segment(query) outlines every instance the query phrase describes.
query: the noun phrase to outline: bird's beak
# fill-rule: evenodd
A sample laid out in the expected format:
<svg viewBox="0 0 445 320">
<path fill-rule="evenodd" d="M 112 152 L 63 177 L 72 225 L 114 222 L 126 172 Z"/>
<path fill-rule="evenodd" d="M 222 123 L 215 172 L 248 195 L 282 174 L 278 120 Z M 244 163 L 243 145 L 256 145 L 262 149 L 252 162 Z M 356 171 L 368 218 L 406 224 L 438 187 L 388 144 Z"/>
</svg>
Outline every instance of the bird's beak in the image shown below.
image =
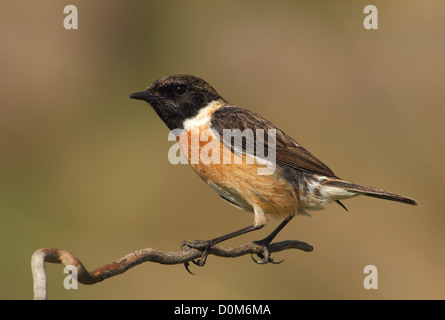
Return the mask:
<svg viewBox="0 0 445 320">
<path fill-rule="evenodd" d="M 137 92 L 130 95 L 129 94 L 129 98 L 140 100 L 143 100 L 149 102 L 156 100 L 159 100 L 161 97 L 157 95 L 153 95 L 148 91 L 145 91 L 141 92 Z"/>
</svg>

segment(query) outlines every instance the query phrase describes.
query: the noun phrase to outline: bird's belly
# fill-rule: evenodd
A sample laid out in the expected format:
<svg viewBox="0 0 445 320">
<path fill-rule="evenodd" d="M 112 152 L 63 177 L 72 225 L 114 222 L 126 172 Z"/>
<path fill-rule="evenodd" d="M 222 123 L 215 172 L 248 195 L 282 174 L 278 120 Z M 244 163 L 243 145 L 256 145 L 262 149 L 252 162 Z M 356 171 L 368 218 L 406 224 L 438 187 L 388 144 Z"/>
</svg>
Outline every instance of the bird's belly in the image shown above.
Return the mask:
<svg viewBox="0 0 445 320">
<path fill-rule="evenodd" d="M 264 164 L 260 164 L 256 161 L 249 165 L 245 155 L 232 155 L 231 162 L 224 161 L 223 156 L 225 147 L 220 141 L 215 138 L 203 142 L 199 141 L 199 148 L 194 148 L 190 140 L 191 136 L 191 132 L 183 134 L 180 140 L 181 149 L 187 156 L 189 163 L 199 176 L 225 199 L 230 203 L 246 211 L 253 211 L 254 207 L 260 209 L 273 217 L 278 217 L 282 218 L 296 213 L 298 206 L 297 197 L 291 185 L 283 176 L 280 168 L 277 166 L 274 173 L 269 175 L 262 175 L 258 174 L 258 169 L 266 167 Z"/>
</svg>

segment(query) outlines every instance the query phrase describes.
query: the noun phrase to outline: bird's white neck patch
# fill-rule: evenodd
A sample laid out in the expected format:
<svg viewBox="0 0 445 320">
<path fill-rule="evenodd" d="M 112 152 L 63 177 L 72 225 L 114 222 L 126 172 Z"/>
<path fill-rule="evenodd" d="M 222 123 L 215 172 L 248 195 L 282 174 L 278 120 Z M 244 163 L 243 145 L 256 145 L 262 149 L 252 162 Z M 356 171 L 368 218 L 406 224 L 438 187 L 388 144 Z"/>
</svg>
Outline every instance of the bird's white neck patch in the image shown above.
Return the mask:
<svg viewBox="0 0 445 320">
<path fill-rule="evenodd" d="M 196 116 L 191 118 L 186 119 L 183 123 L 183 126 L 186 131 L 190 131 L 192 128 L 203 127 L 207 126 L 213 112 L 222 107 L 224 103 L 220 100 L 216 100 L 211 102 L 206 106 L 200 110 Z"/>
</svg>

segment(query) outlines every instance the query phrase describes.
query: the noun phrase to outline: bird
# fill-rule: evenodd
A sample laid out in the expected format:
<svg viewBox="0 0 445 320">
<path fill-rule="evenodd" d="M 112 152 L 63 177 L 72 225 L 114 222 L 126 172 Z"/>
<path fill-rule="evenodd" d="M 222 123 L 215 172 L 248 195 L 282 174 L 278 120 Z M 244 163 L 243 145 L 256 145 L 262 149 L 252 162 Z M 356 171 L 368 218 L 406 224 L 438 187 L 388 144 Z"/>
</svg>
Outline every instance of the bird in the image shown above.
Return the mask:
<svg viewBox="0 0 445 320">
<path fill-rule="evenodd" d="M 223 241 L 263 228 L 267 223 L 269 217 L 281 219 L 281 223 L 266 238 L 254 242 L 264 247 L 263 254 L 257 254 L 261 260 L 255 261 L 262 264 L 275 262 L 270 256 L 269 245 L 279 232 L 297 215 L 310 215 L 311 211 L 324 209 L 327 204 L 334 202 L 347 209 L 341 201 L 350 198 L 361 195 L 395 201 L 415 206 L 419 203 L 412 198 L 372 187 L 359 185 L 340 178 L 327 166 L 283 131 L 261 116 L 247 109 L 232 105 L 225 99 L 206 81 L 196 76 L 184 74 L 173 74 L 155 81 L 143 91 L 130 94 L 130 98 L 148 102 L 160 118 L 175 136 L 190 165 L 203 181 L 215 190 L 221 198 L 238 208 L 254 214 L 253 224 L 230 233 L 207 240 L 184 241 L 180 247 L 199 249 L 202 253 L 201 259 L 193 262 L 200 266 L 204 265 L 210 248 Z M 210 156 L 214 161 L 199 158 L 204 148 L 211 149 Z M 197 137 L 206 132 L 205 142 L 199 138 L 194 149 L 192 140 L 195 132 Z M 242 143 L 233 143 L 237 138 L 236 134 L 225 138 L 227 132 L 242 134 L 247 132 L 253 135 L 244 134 L 238 141 Z M 273 168 L 266 174 L 259 174 L 259 170 L 267 165 Z M 223 154 L 230 156 L 228 161 L 223 161 Z M 266 132 L 269 139 L 263 138 Z M 271 162 L 269 155 L 274 156 Z"/>
</svg>

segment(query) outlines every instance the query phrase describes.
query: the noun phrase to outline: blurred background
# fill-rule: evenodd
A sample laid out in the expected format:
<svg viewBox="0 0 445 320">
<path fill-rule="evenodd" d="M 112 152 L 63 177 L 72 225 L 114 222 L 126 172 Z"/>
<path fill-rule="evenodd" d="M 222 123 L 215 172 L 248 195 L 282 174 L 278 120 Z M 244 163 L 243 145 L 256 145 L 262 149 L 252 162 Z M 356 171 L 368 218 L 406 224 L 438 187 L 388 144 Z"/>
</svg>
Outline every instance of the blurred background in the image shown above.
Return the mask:
<svg viewBox="0 0 445 320">
<path fill-rule="evenodd" d="M 234 260 L 210 256 L 204 268 L 192 267 L 195 277 L 188 274 L 182 265 L 170 266 L 146 263 L 94 286 L 80 285 L 78 290 L 64 290 L 62 265 L 47 264 L 49 299 L 445 299 L 445 216 L 441 201 L 445 175 L 444 157 L 445 77 L 445 3 L 439 0 L 394 2 L 380 1 L 117 1 L 3 0 L 0 5 L 0 254 L 0 299 L 32 299 L 31 254 L 41 246 L 69 249 L 91 270 L 146 247 L 176 252 L 182 240 L 209 239 L 251 224 L 254 216 L 226 204 L 186 165 L 171 166 L 166 156 L 171 145 L 166 127 L 147 104 L 128 99 L 128 94 L 143 90 L 153 81 L 168 74 L 189 73 L 206 79 L 232 104 L 249 108 L 273 122 L 347 180 L 415 197 L 421 205 L 416 207 L 364 197 L 344 201 L 350 213 L 335 204 L 309 218 L 299 216 L 278 235 L 277 241 L 291 239 L 305 241 L 315 246 L 312 253 L 289 250 L 272 255 L 283 264 L 255 265 L 248 255 Z M 272 219 L 265 229 L 223 243 L 230 247 L 264 238 L 279 222 Z M 378 7 L 378 30 L 365 30 L 363 8 L 370 3 Z M 64 6 L 75 5 L 78 10 L 78 30 L 64 30 Z M 364 290 L 364 266 L 376 265 L 378 272 L 378 290 Z"/>
</svg>

